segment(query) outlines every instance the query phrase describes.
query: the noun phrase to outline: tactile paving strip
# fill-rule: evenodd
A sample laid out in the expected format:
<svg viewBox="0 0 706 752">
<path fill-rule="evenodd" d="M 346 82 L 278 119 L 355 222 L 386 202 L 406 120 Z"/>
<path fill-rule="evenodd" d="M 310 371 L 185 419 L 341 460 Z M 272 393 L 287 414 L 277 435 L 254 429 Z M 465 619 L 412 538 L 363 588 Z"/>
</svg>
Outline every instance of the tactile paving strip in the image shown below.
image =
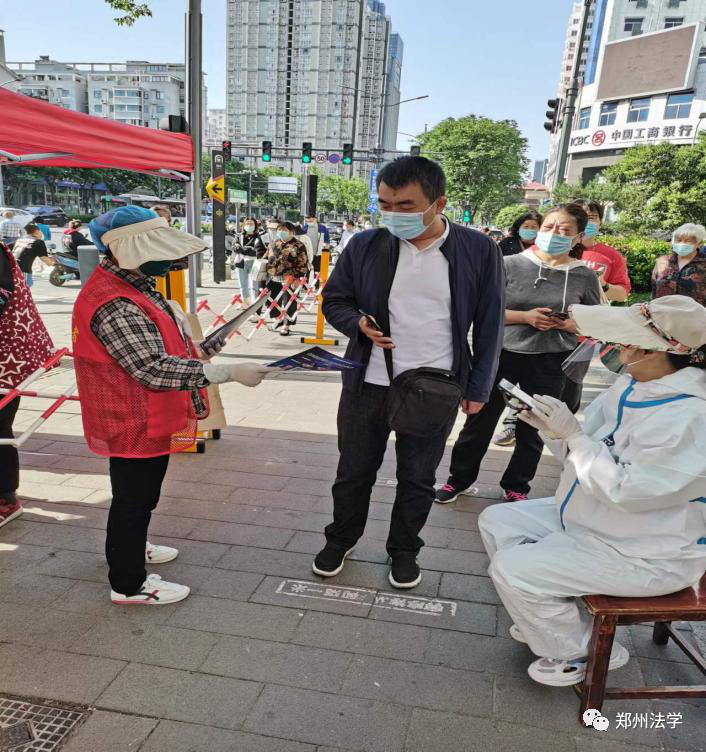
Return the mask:
<svg viewBox="0 0 706 752">
<path fill-rule="evenodd" d="M 89 711 L 79 710 L 72 706 L 62 706 L 57 703 L 44 705 L 0 696 L 0 752 L 55 752 L 62 747 L 74 729 L 88 717 Z M 3 742 L 3 730 L 23 721 L 30 722 L 36 738 L 28 743 L 17 746 L 7 746 L 7 742 Z"/>
</svg>

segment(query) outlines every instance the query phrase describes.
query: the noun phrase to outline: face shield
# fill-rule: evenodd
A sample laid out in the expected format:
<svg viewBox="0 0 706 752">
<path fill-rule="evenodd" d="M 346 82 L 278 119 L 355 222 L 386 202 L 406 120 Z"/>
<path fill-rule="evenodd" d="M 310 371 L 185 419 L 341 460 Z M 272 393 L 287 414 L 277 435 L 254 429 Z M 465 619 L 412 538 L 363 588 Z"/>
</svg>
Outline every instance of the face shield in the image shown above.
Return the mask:
<svg viewBox="0 0 706 752">
<path fill-rule="evenodd" d="M 581 383 L 586 375 L 593 359 L 597 357 L 608 370 L 618 375 L 624 374 L 628 366 L 622 363 L 619 357 L 622 346 L 614 343 L 606 343 L 590 338 L 585 338 L 571 354 L 562 362 L 562 369 L 567 378 L 577 383 Z"/>
</svg>

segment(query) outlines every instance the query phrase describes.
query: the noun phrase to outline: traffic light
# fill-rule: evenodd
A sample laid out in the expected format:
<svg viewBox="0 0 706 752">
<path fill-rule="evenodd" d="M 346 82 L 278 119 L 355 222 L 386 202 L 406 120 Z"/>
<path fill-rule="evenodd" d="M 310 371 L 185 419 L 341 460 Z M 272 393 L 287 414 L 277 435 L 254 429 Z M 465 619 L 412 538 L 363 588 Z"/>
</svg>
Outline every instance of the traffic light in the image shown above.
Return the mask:
<svg viewBox="0 0 706 752">
<path fill-rule="evenodd" d="M 231 157 L 231 140 L 224 140 L 222 143 L 222 149 L 224 161 L 226 162 L 230 161 Z"/>
<path fill-rule="evenodd" d="M 262 141 L 262 161 L 266 162 L 270 162 L 272 158 L 272 141 Z"/>
<path fill-rule="evenodd" d="M 302 163 L 307 164 L 311 163 L 312 159 L 312 142 L 304 142 L 302 145 L 302 152 L 301 159 Z"/>
<path fill-rule="evenodd" d="M 419 157 L 421 154 L 421 147 L 418 145 L 412 145 L 410 149 L 410 155 L 413 157 Z"/>
<path fill-rule="evenodd" d="M 343 151 L 342 162 L 344 165 L 348 165 L 352 164 L 353 158 L 353 143 L 347 143 L 343 145 Z"/>
<path fill-rule="evenodd" d="M 470 206 L 464 206 L 463 209 L 463 223 L 468 224 L 472 223 L 473 215 L 472 210 Z"/>
<path fill-rule="evenodd" d="M 547 101 L 548 109 L 545 114 L 548 119 L 544 124 L 544 129 L 550 132 L 555 132 L 558 126 L 560 102 L 562 100 L 556 99 L 551 99 Z"/>
</svg>

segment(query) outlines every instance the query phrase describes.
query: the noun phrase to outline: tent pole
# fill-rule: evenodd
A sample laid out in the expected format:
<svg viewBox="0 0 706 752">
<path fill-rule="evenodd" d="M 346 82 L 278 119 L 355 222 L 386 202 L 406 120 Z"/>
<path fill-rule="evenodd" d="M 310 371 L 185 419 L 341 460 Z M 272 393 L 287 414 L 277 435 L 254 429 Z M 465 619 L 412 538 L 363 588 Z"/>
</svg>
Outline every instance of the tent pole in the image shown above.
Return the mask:
<svg viewBox="0 0 706 752">
<path fill-rule="evenodd" d="M 202 151 L 202 25 L 201 0 L 188 0 L 188 9 L 185 20 L 185 61 L 186 65 L 185 108 L 194 150 L 194 168 L 191 181 L 186 185 L 186 223 L 188 232 L 200 237 L 201 233 Z M 189 258 L 189 309 L 191 313 L 196 313 L 196 299 L 200 259 L 191 254 Z"/>
</svg>

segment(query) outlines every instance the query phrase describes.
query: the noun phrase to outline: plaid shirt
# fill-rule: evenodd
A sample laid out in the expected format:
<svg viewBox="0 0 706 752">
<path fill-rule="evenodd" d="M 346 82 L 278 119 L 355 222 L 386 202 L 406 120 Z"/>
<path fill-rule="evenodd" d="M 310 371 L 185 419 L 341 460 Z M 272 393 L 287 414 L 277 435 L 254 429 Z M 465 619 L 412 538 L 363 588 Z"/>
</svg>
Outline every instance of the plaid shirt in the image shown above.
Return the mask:
<svg viewBox="0 0 706 752">
<path fill-rule="evenodd" d="M 22 235 L 23 229 L 22 225 L 11 219 L 5 219 L 0 222 L 0 238 L 6 242 L 13 242 Z"/>
<path fill-rule="evenodd" d="M 206 404 L 197 390 L 210 384 L 204 376 L 202 361 L 195 359 L 185 359 L 170 355 L 165 352 L 163 340 L 157 327 L 138 305 L 126 298 L 116 298 L 97 309 L 91 321 L 91 330 L 107 351 L 129 375 L 145 386 L 155 390 L 177 390 L 190 391 L 196 416 L 206 414 Z M 181 329 L 168 302 L 155 288 L 154 280 L 120 268 L 108 259 L 103 259 L 102 268 L 119 277 L 134 287 L 162 310 L 168 313 Z"/>
</svg>

